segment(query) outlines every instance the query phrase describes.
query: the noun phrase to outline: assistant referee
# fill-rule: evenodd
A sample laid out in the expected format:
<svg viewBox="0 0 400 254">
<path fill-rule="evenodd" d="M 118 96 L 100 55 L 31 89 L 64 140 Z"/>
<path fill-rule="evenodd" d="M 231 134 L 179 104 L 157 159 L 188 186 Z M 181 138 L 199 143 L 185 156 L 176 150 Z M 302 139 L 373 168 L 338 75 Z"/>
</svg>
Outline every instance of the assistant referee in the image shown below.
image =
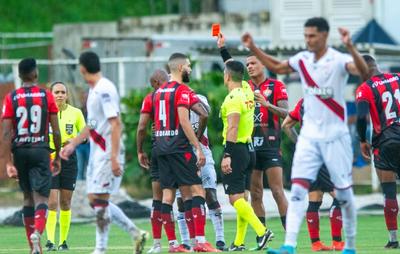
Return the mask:
<svg viewBox="0 0 400 254">
<path fill-rule="evenodd" d="M 245 174 L 250 162 L 249 146 L 251 146 L 251 137 L 253 129 L 254 105 L 254 95 L 252 91 L 246 87 L 243 87 L 242 83 L 244 72 L 244 67 L 242 63 L 238 61 L 233 60 L 226 63 L 224 73 L 224 83 L 227 87 L 229 91 L 221 107 L 221 116 L 223 123 L 223 143 L 225 147 L 223 158 L 221 164 L 221 169 L 223 173 L 222 178 L 226 194 L 228 194 L 231 205 L 233 205 L 237 212 L 237 230 L 234 242 L 230 248 L 231 251 L 235 251 L 242 250 L 247 229 L 247 225 L 250 224 L 257 234 L 257 248 L 261 250 L 272 237 L 272 232 L 263 225 L 255 214 L 253 209 L 249 203 L 244 199 L 245 185 Z"/>
<path fill-rule="evenodd" d="M 51 189 L 48 204 L 49 209 L 46 227 L 46 231 L 48 240 L 46 244 L 47 251 L 57 250 L 68 250 L 67 240 L 71 219 L 71 202 L 72 196 L 75 186 L 77 175 L 77 158 L 75 153 L 70 156 L 69 161 L 61 160 L 61 173 L 52 178 Z M 61 82 L 54 82 L 50 88 L 59 109 L 58 118 L 61 135 L 62 147 L 72 138 L 76 137 L 81 130 L 85 127 L 85 120 L 81 110 L 72 106 L 67 103 L 68 97 L 68 91 L 66 85 Z M 57 211 L 59 207 L 59 242 L 58 249 L 55 243 L 55 232 L 57 220 Z M 54 147 L 52 140 L 52 135 L 50 135 L 50 148 Z"/>
</svg>

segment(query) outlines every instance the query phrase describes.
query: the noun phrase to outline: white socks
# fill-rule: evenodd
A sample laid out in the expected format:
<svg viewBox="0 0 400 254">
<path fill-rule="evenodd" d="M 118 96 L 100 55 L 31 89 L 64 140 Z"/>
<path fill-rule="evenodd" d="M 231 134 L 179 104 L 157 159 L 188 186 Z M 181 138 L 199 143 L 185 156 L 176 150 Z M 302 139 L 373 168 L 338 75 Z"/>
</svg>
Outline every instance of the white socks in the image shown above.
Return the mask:
<svg viewBox="0 0 400 254">
<path fill-rule="evenodd" d="M 179 230 L 181 237 L 181 242 L 186 245 L 191 246 L 191 244 L 189 230 L 188 230 L 185 218 L 185 213 L 183 212 L 178 212 L 177 221 Z"/>
<path fill-rule="evenodd" d="M 343 226 L 345 234 L 345 249 L 355 249 L 355 239 L 357 222 L 356 209 L 354 199 L 353 188 L 349 188 L 344 190 L 335 190 L 336 194 L 336 198 L 339 202 L 341 207 L 342 215 Z"/>
<path fill-rule="evenodd" d="M 111 218 L 111 222 L 115 223 L 117 225 L 122 229 L 127 232 L 131 234 L 133 238 L 135 238 L 140 235 L 138 234 L 140 233 L 138 228 L 137 227 L 125 214 L 119 207 L 111 202 L 109 202 L 109 209 Z"/>
<path fill-rule="evenodd" d="M 221 208 L 216 208 L 218 209 L 209 210 L 209 215 L 213 225 L 216 237 L 216 241 L 221 241 L 225 242 L 224 235 L 224 225 L 223 216 Z"/>
<path fill-rule="evenodd" d="M 97 206 L 99 207 L 94 207 L 94 209 L 96 216 L 96 249 L 101 250 L 106 250 L 108 243 L 108 237 L 110 225 L 110 219 L 109 208 L 108 206 L 102 207 Z"/>
</svg>

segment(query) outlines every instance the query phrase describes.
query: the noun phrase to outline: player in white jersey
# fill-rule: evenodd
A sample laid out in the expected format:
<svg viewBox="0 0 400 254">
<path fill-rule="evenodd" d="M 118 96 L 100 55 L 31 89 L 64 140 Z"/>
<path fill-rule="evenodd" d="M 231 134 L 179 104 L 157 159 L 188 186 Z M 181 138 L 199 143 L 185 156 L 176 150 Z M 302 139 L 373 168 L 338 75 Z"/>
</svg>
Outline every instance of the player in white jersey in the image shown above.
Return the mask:
<svg viewBox="0 0 400 254">
<path fill-rule="evenodd" d="M 206 192 L 206 201 L 209 211 L 209 215 L 214 227 L 216 243 L 216 248 L 220 250 L 226 250 L 226 246 L 224 236 L 224 226 L 222 210 L 218 201 L 216 189 L 217 187 L 217 179 L 214 160 L 212 156 L 212 152 L 209 146 L 209 141 L 207 131 L 207 127 L 199 138 L 200 144 L 207 161 L 200 171 L 202 181 L 202 185 Z M 184 210 L 184 204 L 178 189 L 176 194 L 178 207 L 179 212 L 177 218 L 178 225 L 181 236 L 182 242 L 186 249 L 190 249 L 190 239 L 188 230 L 186 224 Z M 198 133 L 200 116 L 192 110 L 190 112 L 190 119 L 192 126 L 196 133 Z M 208 113 L 210 114 L 211 108 L 205 96 L 197 94 L 197 96 Z"/>
<path fill-rule="evenodd" d="M 123 212 L 119 207 L 109 201 L 110 195 L 119 189 L 123 173 L 124 159 L 124 150 L 121 136 L 122 128 L 120 117 L 120 100 L 115 85 L 101 74 L 99 57 L 94 52 L 86 52 L 81 54 L 79 61 L 81 74 L 90 87 L 87 103 L 87 125 L 82 132 L 67 145 L 62 149 L 61 156 L 64 160 L 68 158 L 79 144 L 84 140 L 90 138 L 90 150 L 89 163 L 87 173 L 87 191 L 90 204 L 94 210 L 96 215 L 96 247 L 93 254 L 102 254 L 106 252 L 110 222 L 113 222 L 130 234 L 135 244 L 135 248 L 134 253 L 138 254 L 142 253 L 146 239 L 148 238 L 148 233 L 139 229 Z"/>
<path fill-rule="evenodd" d="M 250 34 L 246 33 L 242 38 L 244 45 L 250 49 L 270 71 L 279 74 L 285 74 L 296 71 L 300 74 L 304 97 L 304 123 L 296 147 L 292 169 L 292 183 L 291 196 L 287 214 L 285 244 L 278 250 L 270 250 L 266 252 L 271 254 L 286 253 L 295 253 L 298 232 L 307 207 L 305 200 L 311 182 L 315 181 L 318 172 L 323 163 L 328 169 L 335 187 L 337 196 L 342 210 L 344 230 L 346 234 L 344 253 L 348 254 L 355 253 L 356 215 L 351 173 L 352 167 L 352 152 L 350 135 L 347 126 L 344 96 L 344 90 L 348 77 L 348 73 L 359 75 L 365 80 L 368 75 L 368 68 L 365 62 L 357 50 L 353 45 L 348 30 L 339 27 L 342 41 L 351 55 L 344 54 L 326 45 L 330 26 L 324 18 L 319 18 L 308 19 L 304 26 L 304 36 L 308 50 L 299 53 L 287 61 L 281 61 L 265 53 L 256 47 Z"/>
</svg>

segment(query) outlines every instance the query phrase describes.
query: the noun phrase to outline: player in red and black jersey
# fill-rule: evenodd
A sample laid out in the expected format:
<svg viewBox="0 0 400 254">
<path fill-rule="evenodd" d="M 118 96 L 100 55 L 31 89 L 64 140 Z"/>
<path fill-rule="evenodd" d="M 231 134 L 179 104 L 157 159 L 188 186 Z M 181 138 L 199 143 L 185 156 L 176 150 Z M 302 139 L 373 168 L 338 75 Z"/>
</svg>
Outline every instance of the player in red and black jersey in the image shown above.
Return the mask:
<svg viewBox="0 0 400 254">
<path fill-rule="evenodd" d="M 377 174 L 380 181 L 385 200 L 384 211 L 386 225 L 389 232 L 389 241 L 384 248 L 399 248 L 397 236 L 397 225 L 398 205 L 396 195 L 397 191 L 396 184 L 396 176 L 400 171 L 400 158 L 399 160 L 400 147 L 400 75 L 396 73 L 381 73 L 374 58 L 368 55 L 364 55 L 363 58 L 368 63 L 370 78 L 359 86 L 356 92 L 357 112 L 357 129 L 360 140 L 360 145 L 362 154 L 365 158 L 370 159 L 371 146 L 367 140 L 366 133 L 368 118 L 369 114 L 373 125 L 372 150 L 374 157 L 374 162 Z"/>
<path fill-rule="evenodd" d="M 311 247 L 313 251 L 342 250 L 344 246 L 341 235 L 342 227 L 341 211 L 339 203 L 335 197 L 334 190 L 334 186 L 330 179 L 329 173 L 326 167 L 322 166 L 317 176 L 316 181 L 311 184 L 309 191 L 309 202 L 306 215 L 307 224 L 312 246 Z M 324 193 L 329 193 L 333 198 L 333 202 L 331 206 L 329 215 L 331 227 L 332 245 L 327 247 L 320 239 L 319 228 L 319 211 Z M 300 125 L 301 125 L 304 113 L 303 99 L 300 99 L 295 106 L 295 107 L 288 115 L 282 123 L 282 129 L 295 144 L 297 141 L 297 133 L 294 127 L 299 121 Z"/>
<path fill-rule="evenodd" d="M 253 143 L 256 154 L 256 161 L 254 169 L 251 174 L 250 189 L 252 206 L 256 214 L 265 226 L 265 209 L 263 203 L 263 172 L 267 175 L 269 187 L 277 204 L 283 227 L 285 227 L 286 219 L 286 214 L 288 203 L 283 191 L 283 179 L 282 160 L 280 148 L 281 133 L 280 124 L 280 120 L 286 117 L 288 110 L 288 98 L 285 85 L 281 82 L 277 80 L 269 78 L 265 75 L 265 67 L 255 56 L 251 55 L 246 58 L 246 65 L 250 78 L 248 82 L 254 92 L 256 104 L 254 119 Z M 221 56 L 225 62 L 232 58 L 225 47 L 225 38 L 221 33 L 216 44 L 220 48 Z"/>
<path fill-rule="evenodd" d="M 38 74 L 35 60 L 31 58 L 27 58 L 22 60 L 18 65 L 20 78 L 22 79 L 22 87 L 15 90 L 6 95 L 3 104 L 2 121 L 3 135 L 0 155 L 6 162 L 6 167 L 8 176 L 19 180 L 19 185 L 23 192 L 24 196 L 23 218 L 26 231 L 26 235 L 33 254 L 41 254 L 40 238 L 46 224 L 47 204 L 50 191 L 52 173 L 50 169 L 49 128 L 50 123 L 53 132 L 56 155 L 53 165 L 55 174 L 59 173 L 60 167 L 60 160 L 59 153 L 61 146 L 61 139 L 57 116 L 58 109 L 53 96 L 51 92 L 37 86 Z"/>
<path fill-rule="evenodd" d="M 200 102 L 195 94 L 185 83 L 189 82 L 189 76 L 191 71 L 189 58 L 185 55 L 180 53 L 173 53 L 169 59 L 168 65 L 171 72 L 171 80 L 160 87 L 155 93 L 153 97 L 153 113 L 155 145 L 160 176 L 160 181 L 163 192 L 163 197 L 161 209 L 161 215 L 170 245 L 169 252 L 186 252 L 189 251 L 178 245 L 175 234 L 175 226 L 172 220 L 172 204 L 174 200 L 176 187 L 179 187 L 185 204 L 185 215 L 189 230 L 196 239 L 195 251 L 209 252 L 218 250 L 212 247 L 205 239 L 205 212 L 204 208 L 205 200 L 205 192 L 202 186 L 202 182 L 196 171 L 205 164 L 205 157 L 200 145 L 198 137 L 203 135 L 198 131 L 197 136 L 193 129 L 189 117 L 191 108 Z M 199 129 L 204 129 L 206 121 L 201 121 Z M 193 153 L 193 147 L 196 151 L 196 154 Z M 208 116 L 206 110 L 204 114 Z"/>
<path fill-rule="evenodd" d="M 154 241 L 153 246 L 147 253 L 157 253 L 161 252 L 161 240 L 162 222 L 161 215 L 162 193 L 159 176 L 159 169 L 157 163 L 154 142 L 154 132 L 151 137 L 152 143 L 151 161 L 148 157 L 143 148 L 144 141 L 146 137 L 146 129 L 147 125 L 153 118 L 153 105 L 152 107 L 154 93 L 160 86 L 168 81 L 169 77 L 166 71 L 159 69 L 154 71 L 150 78 L 151 85 L 154 89 L 154 91 L 148 94 L 143 101 L 137 131 L 137 151 L 139 163 L 142 167 L 150 171 L 152 183 L 153 200 L 152 205 L 151 219 L 153 238 Z"/>
</svg>

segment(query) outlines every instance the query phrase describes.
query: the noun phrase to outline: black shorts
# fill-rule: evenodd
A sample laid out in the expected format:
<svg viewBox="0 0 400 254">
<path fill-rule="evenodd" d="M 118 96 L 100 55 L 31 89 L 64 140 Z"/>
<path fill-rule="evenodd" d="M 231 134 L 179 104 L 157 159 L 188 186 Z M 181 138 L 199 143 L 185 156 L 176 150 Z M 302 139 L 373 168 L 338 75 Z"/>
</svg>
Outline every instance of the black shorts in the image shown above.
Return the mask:
<svg viewBox="0 0 400 254">
<path fill-rule="evenodd" d="M 245 173 L 245 190 L 251 191 L 250 190 L 251 178 L 252 170 L 254 169 L 256 162 L 256 154 L 253 148 L 252 147 L 248 149 L 250 150 L 249 151 L 250 161 Z"/>
<path fill-rule="evenodd" d="M 282 158 L 281 153 L 279 149 L 272 149 L 268 150 L 264 150 L 256 151 L 256 161 L 255 170 L 263 171 L 270 168 L 275 167 L 282 167 Z"/>
<path fill-rule="evenodd" d="M 329 172 L 325 166 L 323 165 L 319 171 L 317 176 L 316 181 L 313 182 L 310 187 L 310 192 L 314 191 L 331 192 L 334 190 L 334 185 L 331 181 Z"/>
<path fill-rule="evenodd" d="M 61 160 L 61 172 L 57 175 L 51 178 L 51 189 L 62 189 L 69 190 L 73 191 L 75 188 L 77 176 L 77 157 L 75 151 L 69 158 L 69 160 Z"/>
<path fill-rule="evenodd" d="M 150 176 L 152 181 L 155 182 L 153 181 L 159 182 L 160 176 L 158 164 L 155 149 L 152 149 L 151 157 L 150 172 Z"/>
<path fill-rule="evenodd" d="M 374 163 L 376 168 L 382 170 L 392 171 L 398 174 L 400 173 L 400 125 L 394 125 L 384 130 L 379 138 L 373 142 Z"/>
<path fill-rule="evenodd" d="M 202 184 L 201 179 L 198 174 L 198 169 L 196 164 L 197 160 L 196 155 L 191 150 L 190 152 L 178 153 L 163 155 L 157 155 L 157 162 L 159 167 L 159 171 L 160 183 L 162 188 L 176 188 L 180 186 Z"/>
<path fill-rule="evenodd" d="M 51 179 L 52 175 L 50 169 L 50 152 L 48 148 L 36 148 L 17 148 L 13 150 L 13 155 L 14 163 L 17 169 L 18 173 L 19 183 L 20 187 L 23 192 L 30 192 L 34 191 L 45 197 L 49 196 L 51 184 Z"/>
<path fill-rule="evenodd" d="M 249 181 L 249 176 L 246 177 L 247 172 L 252 172 L 247 170 L 249 166 L 250 160 L 250 156 L 248 146 L 247 144 L 237 143 L 234 146 L 233 152 L 231 154 L 231 163 L 232 173 L 228 174 L 222 174 L 222 180 L 226 194 L 230 195 L 233 194 L 244 193 L 245 189 L 246 189 L 246 185 Z"/>
</svg>

